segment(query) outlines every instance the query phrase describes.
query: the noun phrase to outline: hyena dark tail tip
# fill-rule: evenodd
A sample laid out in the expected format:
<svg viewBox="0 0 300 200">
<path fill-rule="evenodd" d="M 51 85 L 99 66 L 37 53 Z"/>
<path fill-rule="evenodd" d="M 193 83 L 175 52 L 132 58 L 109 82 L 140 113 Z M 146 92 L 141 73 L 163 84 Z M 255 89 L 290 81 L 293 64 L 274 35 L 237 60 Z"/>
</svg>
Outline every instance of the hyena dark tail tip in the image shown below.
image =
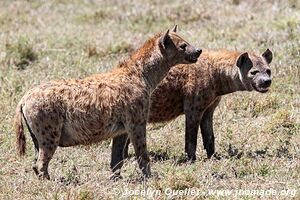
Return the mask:
<svg viewBox="0 0 300 200">
<path fill-rule="evenodd" d="M 24 128 L 22 122 L 22 103 L 20 102 L 17 107 L 16 110 L 15 121 L 15 125 L 16 139 L 17 137 L 16 143 L 17 147 L 17 151 L 19 155 L 20 156 L 24 156 L 26 151 L 26 140 L 24 132 Z"/>
</svg>

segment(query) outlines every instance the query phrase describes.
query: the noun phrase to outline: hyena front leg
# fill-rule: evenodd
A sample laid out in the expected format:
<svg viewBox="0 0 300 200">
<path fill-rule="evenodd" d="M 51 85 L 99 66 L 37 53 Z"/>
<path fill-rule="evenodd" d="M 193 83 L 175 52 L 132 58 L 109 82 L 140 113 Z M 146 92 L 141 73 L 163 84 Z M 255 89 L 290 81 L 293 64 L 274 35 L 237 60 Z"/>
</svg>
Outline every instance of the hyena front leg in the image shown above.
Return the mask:
<svg viewBox="0 0 300 200">
<path fill-rule="evenodd" d="M 202 117 L 200 124 L 203 142 L 204 147 L 207 153 L 207 157 L 210 158 L 212 157 L 215 152 L 215 147 L 214 143 L 215 137 L 214 139 L 213 124 L 213 114 L 215 109 L 218 105 L 221 99 L 219 98 L 218 98 L 206 109 Z"/>
<path fill-rule="evenodd" d="M 120 178 L 120 169 L 122 168 L 123 164 L 123 160 L 127 158 L 128 157 L 128 153 L 129 139 L 127 134 L 123 134 L 125 135 L 116 136 L 118 137 L 113 138 L 112 149 L 111 157 L 111 161 L 110 165 L 112 170 L 114 174 L 113 179 L 116 178 Z"/>
<path fill-rule="evenodd" d="M 185 152 L 187 155 L 188 159 L 193 161 L 196 160 L 196 155 L 197 139 L 198 131 L 200 123 L 201 118 L 203 114 L 203 111 L 199 109 L 196 108 L 194 103 L 186 103 L 185 108 Z"/>
<path fill-rule="evenodd" d="M 128 129 L 127 133 L 128 131 L 129 138 L 134 147 L 135 153 L 139 164 L 139 168 L 141 169 L 144 176 L 146 177 L 150 177 L 151 175 L 149 163 L 150 161 L 149 156 L 147 151 L 146 136 L 146 120 L 142 121 L 144 122 L 139 123 L 135 122 L 129 123 Z"/>
</svg>

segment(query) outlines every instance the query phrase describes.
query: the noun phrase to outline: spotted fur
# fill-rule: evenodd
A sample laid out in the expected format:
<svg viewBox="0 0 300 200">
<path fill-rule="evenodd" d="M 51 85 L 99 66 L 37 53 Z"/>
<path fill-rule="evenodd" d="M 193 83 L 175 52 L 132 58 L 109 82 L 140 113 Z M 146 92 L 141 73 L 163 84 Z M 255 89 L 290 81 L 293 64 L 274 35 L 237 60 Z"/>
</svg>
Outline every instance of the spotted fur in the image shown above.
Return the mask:
<svg viewBox="0 0 300 200">
<path fill-rule="evenodd" d="M 234 51 L 222 50 L 204 50 L 198 62 L 194 64 L 184 65 L 178 65 L 170 70 L 168 74 L 151 95 L 151 104 L 148 122 L 153 123 L 169 121 L 176 118 L 180 115 L 185 114 L 185 151 L 189 159 L 196 160 L 197 133 L 200 125 L 204 148 L 205 148 L 209 159 L 215 152 L 213 125 L 213 114 L 220 101 L 222 96 L 237 91 L 250 91 L 255 90 L 262 93 L 267 92 L 271 82 L 271 71 L 269 65 L 273 58 L 272 53 L 268 48 L 260 57 L 254 53 L 242 53 Z M 119 158 L 126 157 L 129 140 L 126 145 L 126 136 L 120 136 L 113 139 L 112 158 L 117 163 Z"/>
<path fill-rule="evenodd" d="M 22 156 L 25 152 L 25 139 L 22 122 L 23 117 L 32 136 L 36 151 L 36 158 L 33 165 L 34 170 L 38 176 L 49 179 L 48 168 L 49 162 L 58 146 L 65 147 L 79 145 L 85 145 L 101 141 L 127 132 L 134 146 L 136 155 L 139 161 L 139 166 L 143 173 L 146 177 L 150 176 L 149 158 L 146 145 L 146 121 L 148 113 L 150 94 L 167 73 L 172 66 L 182 63 L 195 63 L 201 52 L 190 45 L 175 33 L 167 31 L 168 32 L 158 34 L 151 38 L 139 49 L 112 71 L 91 76 L 84 79 L 58 80 L 45 83 L 35 87 L 27 92 L 20 101 L 16 110 L 16 123 L 17 143 L 18 151 Z M 186 50 L 182 50 L 178 47 L 183 43 L 187 45 Z"/>
</svg>

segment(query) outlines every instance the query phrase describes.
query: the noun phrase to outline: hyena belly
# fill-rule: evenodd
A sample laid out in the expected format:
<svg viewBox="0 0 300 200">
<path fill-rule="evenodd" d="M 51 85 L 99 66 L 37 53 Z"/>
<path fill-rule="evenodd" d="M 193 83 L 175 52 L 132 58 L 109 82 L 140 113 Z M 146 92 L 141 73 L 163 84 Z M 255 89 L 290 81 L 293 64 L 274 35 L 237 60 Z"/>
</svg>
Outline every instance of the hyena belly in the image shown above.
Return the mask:
<svg viewBox="0 0 300 200">
<path fill-rule="evenodd" d="M 86 115 L 88 116 L 84 118 L 80 117 L 73 117 L 71 120 L 68 116 L 63 126 L 59 146 L 70 146 L 82 144 L 89 144 L 99 142 L 119 135 L 124 133 L 125 129 L 124 125 L 121 120 L 115 119 L 108 120 L 104 121 L 103 119 L 109 119 L 105 116 L 101 115 L 101 111 L 95 112 L 95 109 L 93 114 L 98 113 L 98 114 L 92 116 Z"/>
</svg>

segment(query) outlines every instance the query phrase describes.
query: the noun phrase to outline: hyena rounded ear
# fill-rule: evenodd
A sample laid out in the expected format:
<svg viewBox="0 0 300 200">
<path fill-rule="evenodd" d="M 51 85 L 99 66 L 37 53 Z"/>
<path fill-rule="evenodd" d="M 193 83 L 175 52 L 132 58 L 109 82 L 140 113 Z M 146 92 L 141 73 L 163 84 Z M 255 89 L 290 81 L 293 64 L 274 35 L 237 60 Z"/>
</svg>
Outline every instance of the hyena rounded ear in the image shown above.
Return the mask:
<svg viewBox="0 0 300 200">
<path fill-rule="evenodd" d="M 262 55 L 264 57 L 268 64 L 270 64 L 273 58 L 273 54 L 272 51 L 271 52 L 268 48 Z"/>
<path fill-rule="evenodd" d="M 159 40 L 159 43 L 163 49 L 165 49 L 168 43 L 169 37 L 169 29 L 168 29 L 165 34 L 162 35 Z"/>
<path fill-rule="evenodd" d="M 237 66 L 241 69 L 249 70 L 252 66 L 252 63 L 247 52 L 245 52 L 241 54 L 240 55 L 237 60 L 236 63 Z"/>
<path fill-rule="evenodd" d="M 249 56 L 247 52 L 245 52 L 241 54 L 240 55 L 237 60 L 236 63 L 236 64 L 240 69 L 246 62 L 248 58 L 249 60 Z"/>
<path fill-rule="evenodd" d="M 172 29 L 173 30 L 171 31 L 176 33 L 177 31 L 177 27 L 179 26 L 175 25 Z"/>
</svg>

